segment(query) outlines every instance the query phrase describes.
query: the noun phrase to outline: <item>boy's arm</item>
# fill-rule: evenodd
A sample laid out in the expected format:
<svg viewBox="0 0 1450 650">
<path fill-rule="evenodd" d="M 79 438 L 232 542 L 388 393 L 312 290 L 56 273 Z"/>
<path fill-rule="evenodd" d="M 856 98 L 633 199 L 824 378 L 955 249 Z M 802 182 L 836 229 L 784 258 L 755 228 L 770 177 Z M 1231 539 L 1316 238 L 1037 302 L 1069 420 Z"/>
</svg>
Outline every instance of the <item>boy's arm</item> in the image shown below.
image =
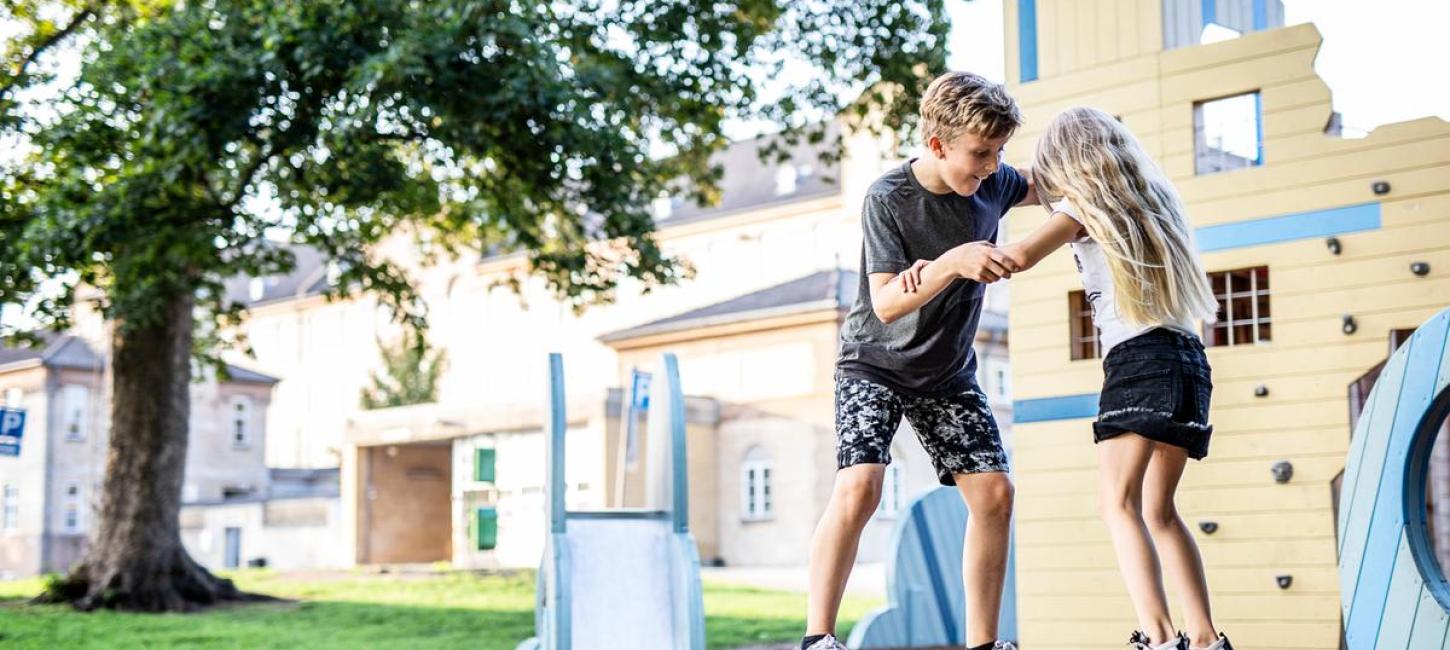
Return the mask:
<svg viewBox="0 0 1450 650">
<path fill-rule="evenodd" d="M 1022 271 L 1028 270 L 1061 246 L 1079 238 L 1082 233 L 1082 225 L 1063 212 L 1054 211 L 1046 221 L 1021 241 L 1001 246 L 1000 250 L 1015 262 Z"/>
<path fill-rule="evenodd" d="M 1035 186 L 1034 174 L 1031 167 L 1026 167 L 1018 170 L 1021 175 L 1026 179 L 1028 189 L 1022 200 L 1017 203 L 1013 207 L 1029 205 L 1036 205 L 1040 203 Z"/>
<path fill-rule="evenodd" d="M 1007 277 L 1018 270 L 1016 263 L 990 242 L 970 242 L 951 249 L 935 260 L 918 262 L 899 274 L 883 273 L 872 273 L 868 276 L 873 310 L 882 323 L 889 323 L 916 310 L 936 296 L 959 277 L 988 284 Z"/>
</svg>

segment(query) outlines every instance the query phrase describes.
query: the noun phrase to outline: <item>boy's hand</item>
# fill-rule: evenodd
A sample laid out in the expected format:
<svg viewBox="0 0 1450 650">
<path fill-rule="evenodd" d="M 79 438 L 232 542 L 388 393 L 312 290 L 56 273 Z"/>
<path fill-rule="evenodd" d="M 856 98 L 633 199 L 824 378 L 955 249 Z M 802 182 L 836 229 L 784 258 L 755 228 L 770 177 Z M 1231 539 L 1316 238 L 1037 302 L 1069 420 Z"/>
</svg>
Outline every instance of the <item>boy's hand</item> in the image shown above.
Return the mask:
<svg viewBox="0 0 1450 650">
<path fill-rule="evenodd" d="M 922 282 L 921 271 L 926 266 L 931 263 L 931 260 L 917 260 L 911 267 L 904 271 L 898 276 L 900 280 L 903 291 L 907 293 L 915 293 Z"/>
<path fill-rule="evenodd" d="M 1012 273 L 1020 270 L 1019 264 L 990 242 L 982 241 L 964 244 L 947 252 L 954 257 L 954 267 L 960 277 L 983 283 L 991 283 L 1003 279 L 1010 278 Z"/>
</svg>

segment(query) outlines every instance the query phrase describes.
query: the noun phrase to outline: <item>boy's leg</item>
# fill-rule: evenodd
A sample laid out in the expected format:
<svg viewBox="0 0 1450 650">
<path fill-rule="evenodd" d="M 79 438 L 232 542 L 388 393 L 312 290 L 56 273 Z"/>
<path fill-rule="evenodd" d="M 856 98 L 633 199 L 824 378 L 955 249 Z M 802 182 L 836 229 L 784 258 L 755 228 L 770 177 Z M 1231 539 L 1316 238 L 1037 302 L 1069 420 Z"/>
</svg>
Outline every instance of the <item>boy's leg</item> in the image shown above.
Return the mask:
<svg viewBox="0 0 1450 650">
<path fill-rule="evenodd" d="M 879 503 L 885 465 L 890 463 L 890 444 L 902 416 L 901 399 L 889 388 L 857 378 L 837 377 L 835 389 L 837 471 L 832 496 L 813 536 L 810 559 L 807 625 L 806 635 L 833 634 L 839 606 L 850 571 L 855 561 L 860 535 Z"/>
<path fill-rule="evenodd" d="M 913 399 L 908 402 L 905 414 L 932 460 L 942 485 L 956 485 L 963 496 L 969 512 L 963 551 L 963 581 L 967 602 L 966 637 L 968 648 L 994 643 L 997 637 L 1013 503 L 1013 489 L 1008 474 L 1008 462 L 997 425 L 986 398 L 977 388 L 951 397 Z"/>
<path fill-rule="evenodd" d="M 876 508 L 880 498 L 885 464 L 864 464 L 844 468 L 838 471 L 834 489 L 826 510 L 813 535 L 810 558 L 807 635 L 834 634 L 837 615 L 847 581 L 855 561 L 861 532 Z"/>
<path fill-rule="evenodd" d="M 967 648 L 993 643 L 997 638 L 1001 604 L 1005 577 L 1013 502 L 1013 487 L 1006 473 L 999 472 L 955 475 L 956 483 L 967 504 L 969 515 L 967 522 L 963 555 L 963 576 L 967 607 L 966 618 Z"/>
</svg>

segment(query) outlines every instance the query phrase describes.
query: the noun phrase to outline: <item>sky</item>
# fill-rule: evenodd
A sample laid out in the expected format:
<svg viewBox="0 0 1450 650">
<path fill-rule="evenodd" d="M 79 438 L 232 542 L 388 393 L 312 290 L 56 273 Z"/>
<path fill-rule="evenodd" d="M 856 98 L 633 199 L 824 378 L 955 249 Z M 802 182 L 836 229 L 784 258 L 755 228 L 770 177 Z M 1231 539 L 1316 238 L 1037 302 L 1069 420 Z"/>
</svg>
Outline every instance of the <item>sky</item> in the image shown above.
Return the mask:
<svg viewBox="0 0 1450 650">
<path fill-rule="evenodd" d="M 1346 136 L 1361 134 L 1381 125 L 1429 116 L 1450 120 L 1450 84 L 1445 83 L 1443 67 L 1450 58 L 1450 39 L 1444 35 L 1444 26 L 1450 23 L 1450 2 L 1439 0 L 1378 0 L 1371 6 L 1361 0 L 1284 0 L 1286 25 L 1313 22 L 1325 39 L 1315 63 L 1316 71 L 1332 90 L 1334 109 L 1342 113 Z M 996 81 L 1004 81 L 1003 0 L 948 0 L 947 7 L 952 23 L 949 68 L 974 71 Z"/>
</svg>

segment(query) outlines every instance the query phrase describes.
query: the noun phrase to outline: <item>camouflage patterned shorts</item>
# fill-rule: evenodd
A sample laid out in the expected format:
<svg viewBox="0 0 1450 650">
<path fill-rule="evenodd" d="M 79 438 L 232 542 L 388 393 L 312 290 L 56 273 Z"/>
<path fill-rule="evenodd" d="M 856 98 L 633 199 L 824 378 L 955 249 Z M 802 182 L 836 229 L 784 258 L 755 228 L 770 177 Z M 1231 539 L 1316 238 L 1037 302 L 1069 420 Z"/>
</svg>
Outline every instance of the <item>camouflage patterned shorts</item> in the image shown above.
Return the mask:
<svg viewBox="0 0 1450 650">
<path fill-rule="evenodd" d="M 975 388 L 954 396 L 930 398 L 911 396 L 863 379 L 837 375 L 835 389 L 838 469 L 865 463 L 890 464 L 890 445 L 904 415 L 932 460 L 941 485 L 953 486 L 955 474 L 1008 471 L 1008 460 L 1002 445 L 999 430 L 985 395 Z"/>
</svg>

